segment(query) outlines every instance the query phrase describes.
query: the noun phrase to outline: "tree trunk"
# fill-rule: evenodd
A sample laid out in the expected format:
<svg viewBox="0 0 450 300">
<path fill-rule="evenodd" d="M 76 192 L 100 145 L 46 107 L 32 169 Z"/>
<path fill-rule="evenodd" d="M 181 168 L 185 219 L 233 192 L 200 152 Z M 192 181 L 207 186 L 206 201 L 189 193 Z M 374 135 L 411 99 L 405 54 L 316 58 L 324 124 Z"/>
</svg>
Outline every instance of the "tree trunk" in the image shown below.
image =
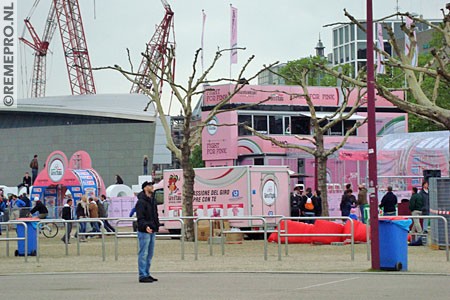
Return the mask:
<svg viewBox="0 0 450 300">
<path fill-rule="evenodd" d="M 194 184 L 195 172 L 189 160 L 190 156 L 190 147 L 182 147 L 182 152 L 181 167 L 182 165 L 184 183 L 182 188 L 183 202 L 183 216 L 193 216 L 193 204 L 194 188 Z M 194 241 L 194 227 L 192 218 L 185 220 L 185 232 L 187 241 Z"/>
<path fill-rule="evenodd" d="M 318 188 L 321 192 L 322 204 L 322 216 L 329 216 L 328 196 L 327 193 L 327 162 L 328 158 L 325 156 L 321 156 L 317 157 L 317 164 L 316 169 L 317 167 L 318 181 Z"/>
</svg>

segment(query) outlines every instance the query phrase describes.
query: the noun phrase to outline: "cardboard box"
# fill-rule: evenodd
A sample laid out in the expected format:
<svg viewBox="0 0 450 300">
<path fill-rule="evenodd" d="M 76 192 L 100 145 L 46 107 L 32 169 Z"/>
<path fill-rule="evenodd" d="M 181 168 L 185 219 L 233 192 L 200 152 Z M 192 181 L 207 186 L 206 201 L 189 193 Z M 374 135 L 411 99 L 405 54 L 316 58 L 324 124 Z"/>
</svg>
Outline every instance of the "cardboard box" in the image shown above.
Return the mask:
<svg viewBox="0 0 450 300">
<path fill-rule="evenodd" d="M 203 220 L 198 222 L 198 240 L 201 241 L 206 241 L 208 240 L 210 231 L 209 230 L 209 221 L 205 220 Z"/>
<path fill-rule="evenodd" d="M 237 232 L 235 233 L 227 233 L 225 234 L 226 238 L 226 243 L 242 243 L 242 242 L 244 239 L 244 234 L 242 233 Z"/>
</svg>

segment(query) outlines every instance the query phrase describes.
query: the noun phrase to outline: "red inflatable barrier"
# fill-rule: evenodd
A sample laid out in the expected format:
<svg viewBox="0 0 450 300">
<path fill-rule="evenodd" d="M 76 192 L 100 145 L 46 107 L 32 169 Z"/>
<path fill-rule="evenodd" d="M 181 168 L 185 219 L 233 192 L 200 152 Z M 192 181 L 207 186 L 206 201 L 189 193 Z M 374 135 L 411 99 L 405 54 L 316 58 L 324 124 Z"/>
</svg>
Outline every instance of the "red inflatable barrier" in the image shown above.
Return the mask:
<svg viewBox="0 0 450 300">
<path fill-rule="evenodd" d="M 366 228 L 366 224 L 356 220 L 353 221 L 354 227 L 354 241 L 357 242 L 367 242 Z M 344 226 L 343 234 L 350 234 L 351 232 L 351 225 L 349 220 Z M 347 239 L 348 238 L 344 237 L 343 240 Z"/>
<path fill-rule="evenodd" d="M 307 233 L 311 233 L 312 230 L 314 226 L 310 224 L 288 220 L 287 223 L 287 234 Z M 289 237 L 288 240 L 289 243 L 311 243 L 312 241 L 312 237 Z M 269 242 L 278 242 L 278 233 L 275 232 L 270 235 L 268 239 Z M 285 223 L 283 220 L 280 224 L 281 230 L 284 230 Z M 285 243 L 285 237 L 281 237 L 281 243 Z"/>
<path fill-rule="evenodd" d="M 325 220 L 316 220 L 312 230 L 311 233 L 326 234 L 342 234 L 345 227 L 341 224 Z M 317 243 L 327 244 L 331 244 L 333 242 L 340 242 L 342 241 L 342 237 L 326 236 L 323 237 L 319 236 L 315 236 L 313 237 L 312 238 L 312 242 Z"/>
</svg>

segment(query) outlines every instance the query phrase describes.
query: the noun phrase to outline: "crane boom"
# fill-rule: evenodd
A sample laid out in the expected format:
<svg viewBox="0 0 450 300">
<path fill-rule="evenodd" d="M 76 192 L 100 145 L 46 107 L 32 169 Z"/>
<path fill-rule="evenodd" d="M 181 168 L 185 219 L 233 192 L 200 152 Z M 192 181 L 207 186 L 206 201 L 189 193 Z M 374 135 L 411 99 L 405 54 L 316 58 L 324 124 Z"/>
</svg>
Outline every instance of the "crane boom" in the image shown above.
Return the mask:
<svg viewBox="0 0 450 300">
<path fill-rule="evenodd" d="M 55 8 L 57 20 L 59 25 L 60 31 L 69 79 L 71 90 L 73 95 L 86 94 L 94 94 L 96 93 L 87 44 L 85 36 L 78 0 L 53 0 Z"/>
<path fill-rule="evenodd" d="M 164 57 L 167 51 L 167 46 L 169 43 L 169 39 L 170 31 L 173 30 L 173 18 L 174 14 L 166 0 L 161 0 L 166 12 L 164 17 L 147 45 L 145 53 L 146 57 L 144 56 L 139 67 L 137 75 L 131 89 L 131 93 L 142 93 L 142 85 L 148 89 L 151 89 L 152 83 L 150 77 L 147 75 L 155 74 L 160 70 L 164 70 L 165 62 Z M 161 80 L 158 81 L 162 84 Z"/>
<path fill-rule="evenodd" d="M 22 37 L 18 39 L 30 47 L 35 51 L 34 56 L 33 73 L 31 83 L 31 97 L 45 97 L 46 79 L 46 58 L 50 42 L 52 40 L 56 27 L 56 18 L 54 6 L 52 2 L 50 8 L 46 21 L 44 33 L 40 39 L 28 17 L 25 21 L 24 19 L 25 25 L 29 32 L 33 42 L 29 41 Z"/>
</svg>

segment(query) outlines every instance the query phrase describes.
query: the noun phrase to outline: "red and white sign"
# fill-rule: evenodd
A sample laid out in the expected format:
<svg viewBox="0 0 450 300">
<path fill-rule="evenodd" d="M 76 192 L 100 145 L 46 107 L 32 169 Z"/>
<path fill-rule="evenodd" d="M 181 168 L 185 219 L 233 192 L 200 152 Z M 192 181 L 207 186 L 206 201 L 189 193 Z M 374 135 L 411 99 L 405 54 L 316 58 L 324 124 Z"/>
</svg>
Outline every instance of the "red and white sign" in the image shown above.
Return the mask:
<svg viewBox="0 0 450 300">
<path fill-rule="evenodd" d="M 232 217 L 240 217 L 244 216 L 244 204 L 242 203 L 235 203 L 231 204 L 227 204 L 227 216 Z"/>
</svg>

